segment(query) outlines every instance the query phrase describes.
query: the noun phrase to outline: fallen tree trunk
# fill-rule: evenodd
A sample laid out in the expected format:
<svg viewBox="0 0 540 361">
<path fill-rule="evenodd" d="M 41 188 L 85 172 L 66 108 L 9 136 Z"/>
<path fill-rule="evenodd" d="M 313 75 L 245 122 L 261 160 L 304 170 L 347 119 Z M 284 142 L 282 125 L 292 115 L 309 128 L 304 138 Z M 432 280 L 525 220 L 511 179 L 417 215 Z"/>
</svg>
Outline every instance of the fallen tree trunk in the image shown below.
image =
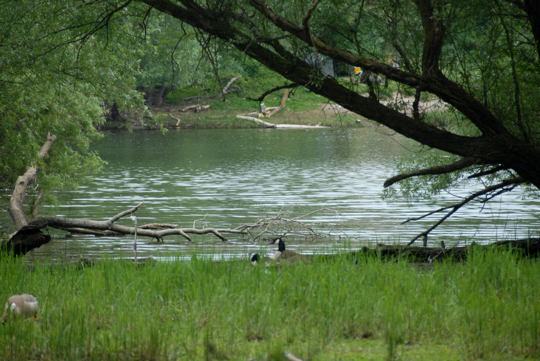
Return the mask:
<svg viewBox="0 0 540 361">
<path fill-rule="evenodd" d="M 222 95 L 225 95 L 229 93 L 229 89 L 234 82 L 240 78 L 238 77 L 234 76 L 236 77 L 231 78 L 229 81 L 222 90 Z"/>
<path fill-rule="evenodd" d="M 269 118 L 271 117 L 280 111 L 285 108 L 289 95 L 289 90 L 285 89 L 284 93 L 281 99 L 280 104 L 278 107 L 266 108 L 266 112 L 262 113 L 262 116 Z"/>
<path fill-rule="evenodd" d="M 310 125 L 288 124 L 275 124 L 267 122 L 259 118 L 250 116 L 240 115 L 235 116 L 239 119 L 248 120 L 256 123 L 261 126 L 266 128 L 281 129 L 318 129 L 329 128 L 329 127 L 317 125 Z"/>
<path fill-rule="evenodd" d="M 210 108 L 210 105 L 206 105 L 194 104 L 196 105 L 191 105 L 183 107 L 184 108 L 179 109 L 179 111 L 184 112 L 199 112 L 207 110 Z"/>
<path fill-rule="evenodd" d="M 193 241 L 189 234 L 212 234 L 224 241 L 228 239 L 222 234 L 226 233 L 241 234 L 246 234 L 247 230 L 237 229 L 215 228 L 179 228 L 173 224 L 153 224 L 143 225 L 136 227 L 117 224 L 115 222 L 122 218 L 133 214 L 143 205 L 143 201 L 137 205 L 127 210 L 121 212 L 107 220 L 102 221 L 80 218 L 71 218 L 52 216 L 41 216 L 34 219 L 14 234 L 25 234 L 33 230 L 38 230 L 46 227 L 50 227 L 75 233 L 92 234 L 99 236 L 108 235 L 131 235 L 136 233 L 139 236 L 143 236 L 157 239 L 162 242 L 164 237 L 174 235 L 180 235 L 189 241 Z"/>
<path fill-rule="evenodd" d="M 361 250 L 351 254 L 355 258 L 361 255 L 369 254 L 386 259 L 396 259 L 403 258 L 412 262 L 425 263 L 431 263 L 445 259 L 451 259 L 457 261 L 465 261 L 472 249 L 479 248 L 485 249 L 502 248 L 508 248 L 514 250 L 520 255 L 527 257 L 536 258 L 540 256 L 540 238 L 528 238 L 516 240 L 495 242 L 485 245 L 479 245 L 474 243 L 469 246 L 454 247 L 450 248 L 434 247 L 413 247 L 405 245 L 379 245 L 374 248 L 365 247 Z"/>
</svg>

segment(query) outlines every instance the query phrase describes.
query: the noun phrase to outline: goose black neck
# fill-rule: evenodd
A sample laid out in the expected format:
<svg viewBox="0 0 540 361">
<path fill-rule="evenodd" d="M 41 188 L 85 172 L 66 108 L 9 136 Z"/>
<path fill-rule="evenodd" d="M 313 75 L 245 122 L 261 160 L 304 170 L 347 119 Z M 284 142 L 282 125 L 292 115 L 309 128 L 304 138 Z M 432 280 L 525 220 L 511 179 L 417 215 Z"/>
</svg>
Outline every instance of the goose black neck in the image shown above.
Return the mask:
<svg viewBox="0 0 540 361">
<path fill-rule="evenodd" d="M 278 251 L 282 252 L 285 251 L 285 245 L 284 241 L 280 238 L 278 242 Z"/>
</svg>

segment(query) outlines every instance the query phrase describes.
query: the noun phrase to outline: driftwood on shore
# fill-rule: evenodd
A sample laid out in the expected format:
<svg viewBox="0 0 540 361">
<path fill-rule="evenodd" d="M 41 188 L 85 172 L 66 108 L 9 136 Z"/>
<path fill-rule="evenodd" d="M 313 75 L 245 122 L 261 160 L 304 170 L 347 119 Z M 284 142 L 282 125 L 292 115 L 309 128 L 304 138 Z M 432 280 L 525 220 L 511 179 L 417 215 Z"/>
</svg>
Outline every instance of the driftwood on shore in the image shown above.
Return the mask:
<svg viewBox="0 0 540 361">
<path fill-rule="evenodd" d="M 289 97 L 290 92 L 286 88 L 281 98 L 280 105 L 276 107 L 266 107 L 262 101 L 267 93 L 261 97 L 257 99 L 251 99 L 261 101 L 260 106 L 260 112 L 254 112 L 243 115 L 242 114 L 236 115 L 237 118 L 254 122 L 259 125 L 265 128 L 278 129 L 310 129 L 329 128 L 329 127 L 317 125 L 286 124 L 277 124 L 271 123 L 261 119 L 262 118 L 269 118 L 276 114 L 286 107 L 286 103 Z M 273 89 L 281 89 L 281 87 Z"/>
<path fill-rule="evenodd" d="M 229 81 L 222 90 L 222 94 L 223 96 L 229 93 L 231 91 L 229 90 L 231 86 L 235 81 L 239 79 L 239 77 L 235 76 L 234 77 L 229 80 Z"/>
<path fill-rule="evenodd" d="M 207 105 L 195 104 L 193 105 L 188 105 L 178 110 L 181 112 L 199 112 L 207 110 L 210 108 L 210 105 Z"/>
<path fill-rule="evenodd" d="M 315 125 L 310 125 L 288 124 L 276 124 L 268 122 L 256 117 L 241 115 L 237 115 L 236 118 L 252 121 L 265 128 L 282 129 L 314 129 L 329 128 L 325 126 Z"/>
</svg>

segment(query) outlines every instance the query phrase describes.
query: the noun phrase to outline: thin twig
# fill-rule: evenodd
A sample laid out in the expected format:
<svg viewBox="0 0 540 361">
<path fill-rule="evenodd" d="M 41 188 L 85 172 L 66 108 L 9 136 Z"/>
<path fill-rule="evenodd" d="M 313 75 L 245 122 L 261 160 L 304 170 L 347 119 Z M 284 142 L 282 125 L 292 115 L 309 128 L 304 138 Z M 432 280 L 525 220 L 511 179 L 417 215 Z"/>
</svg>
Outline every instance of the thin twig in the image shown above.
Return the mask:
<svg viewBox="0 0 540 361">
<path fill-rule="evenodd" d="M 520 177 L 514 177 L 516 178 L 511 178 L 494 185 L 485 188 L 470 195 L 459 202 L 445 207 L 443 207 L 419 217 L 409 219 L 402 223 L 405 223 L 422 219 L 430 215 L 450 209 L 451 210 L 442 217 L 430 227 L 413 238 L 406 246 L 407 247 L 413 244 L 419 237 L 427 237 L 429 233 L 436 228 L 450 217 L 462 207 L 475 199 L 488 194 L 488 196 L 484 202 L 491 199 L 496 196 L 513 190 L 516 186 L 525 182 L 524 178 Z M 489 193 L 496 192 L 493 194 Z"/>
</svg>

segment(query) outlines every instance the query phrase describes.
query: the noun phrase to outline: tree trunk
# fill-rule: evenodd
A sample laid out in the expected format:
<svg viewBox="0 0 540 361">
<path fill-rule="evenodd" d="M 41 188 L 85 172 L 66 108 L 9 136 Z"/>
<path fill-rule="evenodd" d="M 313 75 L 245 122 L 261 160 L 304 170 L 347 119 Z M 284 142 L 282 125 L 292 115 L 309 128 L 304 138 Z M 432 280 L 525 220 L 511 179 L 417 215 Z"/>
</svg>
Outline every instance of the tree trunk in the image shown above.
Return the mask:
<svg viewBox="0 0 540 361">
<path fill-rule="evenodd" d="M 425 145 L 464 157 L 479 158 L 483 164 L 503 165 L 508 169 L 512 169 L 528 182 L 540 189 L 540 151 L 536 145 L 525 141 L 513 135 L 503 120 L 498 118 L 491 110 L 469 93 L 459 84 L 447 78 L 439 68 L 441 52 L 446 38 L 446 30 L 440 18 L 434 15 L 435 8 L 430 0 L 415 0 L 424 34 L 421 74 L 403 70 L 342 48 L 336 47 L 310 32 L 310 28 L 273 11 L 263 0 L 252 0 L 245 2 L 264 19 L 260 28 L 252 23 L 252 19 L 225 7 L 218 17 L 215 9 L 187 1 L 174 2 L 169 0 L 141 0 L 156 9 L 217 37 L 234 46 L 247 55 L 296 84 L 302 85 L 353 112 L 373 120 Z M 368 97 L 363 96 L 341 84 L 333 78 L 323 76 L 300 56 L 293 53 L 278 39 L 292 37 L 313 51 L 331 58 L 386 77 L 391 80 L 436 96 L 464 115 L 479 132 L 480 136 L 464 136 L 403 114 Z M 538 13 L 537 1 L 527 0 L 525 9 L 530 16 L 532 28 L 536 31 L 539 23 L 534 15 Z M 258 41 L 253 39 L 267 39 L 267 24 L 272 25 L 276 31 L 274 38 L 267 41 Z M 250 36 L 245 35 L 244 27 L 250 28 Z M 534 33 L 536 41 L 538 36 Z"/>
<path fill-rule="evenodd" d="M 25 173 L 17 178 L 16 183 L 9 202 L 8 212 L 11 217 L 17 232 L 11 236 L 9 240 L 2 243 L 0 248 L 4 250 L 11 251 L 16 255 L 23 254 L 34 248 L 38 247 L 50 240 L 50 236 L 43 234 L 38 227 L 27 227 L 28 220 L 24 211 L 24 201 L 28 187 L 36 179 L 39 169 L 35 166 L 30 166 Z M 55 135 L 48 134 L 47 138 L 40 150 L 38 154 L 38 159 L 44 159 L 50 150 L 53 144 L 56 139 Z"/>
</svg>

